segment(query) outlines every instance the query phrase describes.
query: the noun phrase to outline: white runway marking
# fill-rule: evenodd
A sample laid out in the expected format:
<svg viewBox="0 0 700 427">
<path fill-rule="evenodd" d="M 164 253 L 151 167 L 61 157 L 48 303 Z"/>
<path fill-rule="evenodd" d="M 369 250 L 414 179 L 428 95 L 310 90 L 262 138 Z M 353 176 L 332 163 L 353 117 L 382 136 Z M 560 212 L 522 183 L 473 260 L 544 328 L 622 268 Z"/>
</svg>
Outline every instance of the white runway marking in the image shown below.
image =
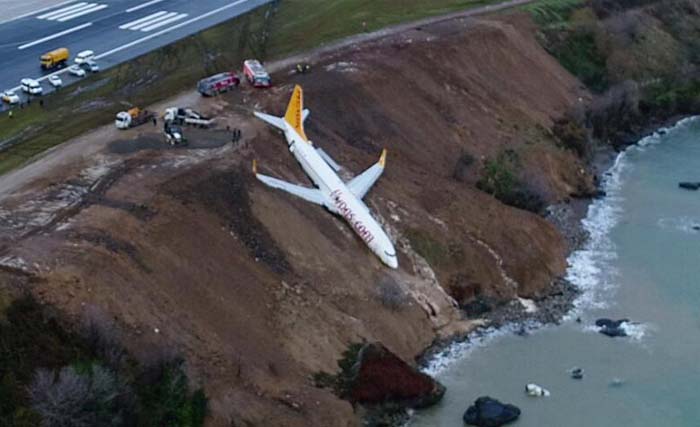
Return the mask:
<svg viewBox="0 0 700 427">
<path fill-rule="evenodd" d="M 157 18 L 150 20 L 148 20 L 137 25 L 129 27 L 129 29 L 134 30 L 138 30 L 142 28 L 157 22 L 168 19 L 178 14 L 175 12 L 167 12 L 167 13 Z"/>
<path fill-rule="evenodd" d="M 223 11 L 239 5 L 248 1 L 249 0 L 238 0 L 232 3 L 195 17 L 183 22 L 181 22 L 173 26 L 151 34 L 100 54 L 95 57 L 96 61 L 104 58 L 157 37 L 209 17 Z M 67 67 L 63 69 L 47 74 L 34 80 L 41 82 L 54 75 L 60 75 L 69 71 Z M 17 87 L 10 89 L 16 92 L 21 90 L 21 86 L 17 86 Z"/>
<path fill-rule="evenodd" d="M 146 3 L 130 8 L 126 10 L 127 14 L 132 12 L 161 2 L 165 0 L 153 0 Z"/>
<path fill-rule="evenodd" d="M 168 12 L 164 11 L 160 11 L 155 13 L 119 26 L 120 29 L 129 29 L 132 27 L 137 25 L 165 15 Z"/>
<path fill-rule="evenodd" d="M 39 9 L 6 19 L 7 20 L 0 20 L 0 24 L 7 22 L 18 20 L 24 18 L 31 16 L 62 6 L 76 2 L 78 0 L 67 0 L 60 3 L 49 6 L 43 7 Z"/>
<path fill-rule="evenodd" d="M 102 5 L 96 5 L 88 9 L 81 11 L 75 13 L 58 19 L 59 22 L 64 22 L 78 17 L 104 9 L 108 7 L 108 5 L 104 4 L 100 4 Z"/>
<path fill-rule="evenodd" d="M 69 13 L 74 10 L 79 9 L 85 7 L 88 3 L 84 2 L 80 2 L 70 6 L 52 11 L 42 15 L 36 17 L 39 19 L 49 19 L 56 15 L 61 15 L 65 13 Z"/>
<path fill-rule="evenodd" d="M 83 29 L 93 25 L 92 21 L 63 31 L 34 41 L 20 46 L 17 49 L 22 50 L 35 45 L 69 34 Z"/>
<path fill-rule="evenodd" d="M 172 17 L 168 19 L 163 20 L 151 25 L 144 28 L 141 28 L 141 31 L 146 32 L 151 31 L 160 27 L 168 24 L 182 19 L 188 16 L 188 14 L 184 13 L 183 13 Z"/>
<path fill-rule="evenodd" d="M 167 33 L 183 27 L 195 22 L 202 20 L 226 10 L 239 5 L 248 1 L 249 0 L 238 0 L 232 3 L 213 10 L 185 21 L 181 22 L 170 27 L 156 32 L 113 49 L 98 55 L 94 58 L 97 60 L 104 58 L 113 54 L 137 45 L 154 38 Z"/>
<path fill-rule="evenodd" d="M 63 22 L 107 8 L 109 5 L 94 3 L 81 2 L 67 7 L 56 10 L 37 16 L 38 19 Z"/>
<path fill-rule="evenodd" d="M 136 31 L 140 30 L 145 32 L 150 31 L 173 22 L 180 20 L 188 16 L 188 14 L 184 13 L 179 14 L 176 12 L 171 12 L 161 11 L 119 26 L 120 29 L 131 30 Z"/>
</svg>

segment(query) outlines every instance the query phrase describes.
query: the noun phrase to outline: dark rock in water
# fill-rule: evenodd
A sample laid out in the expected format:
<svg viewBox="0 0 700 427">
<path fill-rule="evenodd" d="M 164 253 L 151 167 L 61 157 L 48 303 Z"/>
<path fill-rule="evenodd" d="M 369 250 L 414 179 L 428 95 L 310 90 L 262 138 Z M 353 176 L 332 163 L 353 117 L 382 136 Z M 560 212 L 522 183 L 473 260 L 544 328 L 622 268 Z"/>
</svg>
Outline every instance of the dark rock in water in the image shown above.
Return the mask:
<svg viewBox="0 0 700 427">
<path fill-rule="evenodd" d="M 348 389 L 349 399 L 353 402 L 364 404 L 385 404 L 389 403 L 408 408 L 422 408 L 430 406 L 438 402 L 443 396 L 446 388 L 429 376 L 419 371 L 396 356 L 380 343 L 369 343 L 364 345 L 358 354 L 357 362 L 353 368 L 353 374 L 350 380 Z"/>
<path fill-rule="evenodd" d="M 607 193 L 603 190 L 597 190 L 594 195 L 595 198 L 602 198 L 607 196 Z"/>
<path fill-rule="evenodd" d="M 629 319 L 624 318 L 619 320 L 614 320 L 606 318 L 601 318 L 596 320 L 595 325 L 598 327 L 606 327 L 615 328 L 619 327 L 624 323 L 628 323 Z"/>
<path fill-rule="evenodd" d="M 700 189 L 700 182 L 679 182 L 678 186 L 681 188 L 694 191 Z"/>
<path fill-rule="evenodd" d="M 509 404 L 504 404 L 495 399 L 486 396 L 484 397 L 479 397 L 472 406 L 469 407 L 463 416 L 463 420 L 466 424 L 481 427 L 498 427 L 516 420 L 521 414 L 520 409 L 513 405 Z"/>
<path fill-rule="evenodd" d="M 626 337 L 627 335 L 626 331 L 624 329 L 620 328 L 614 328 L 604 327 L 599 330 L 600 333 L 610 337 Z"/>
<path fill-rule="evenodd" d="M 694 225 L 693 224 L 692 229 L 696 231 L 700 231 L 700 225 Z"/>
<path fill-rule="evenodd" d="M 607 336 L 612 337 L 624 337 L 628 335 L 625 330 L 622 325 L 629 322 L 629 319 L 612 320 L 606 318 L 602 318 L 595 321 L 595 325 L 600 328 L 599 332 Z"/>
<path fill-rule="evenodd" d="M 575 367 L 570 371 L 572 379 L 576 379 L 578 380 L 583 379 L 584 371 L 582 368 Z"/>
</svg>

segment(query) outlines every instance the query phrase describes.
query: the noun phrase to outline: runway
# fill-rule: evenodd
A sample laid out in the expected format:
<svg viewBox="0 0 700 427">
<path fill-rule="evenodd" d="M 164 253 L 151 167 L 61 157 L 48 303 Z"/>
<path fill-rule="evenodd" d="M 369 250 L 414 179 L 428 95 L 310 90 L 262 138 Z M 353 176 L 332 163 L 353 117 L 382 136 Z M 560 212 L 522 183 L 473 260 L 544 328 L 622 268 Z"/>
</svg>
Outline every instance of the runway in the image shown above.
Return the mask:
<svg viewBox="0 0 700 427">
<path fill-rule="evenodd" d="M 60 74 L 66 85 L 79 79 L 68 74 L 66 69 L 50 72 L 41 71 L 39 59 L 41 55 L 59 47 L 67 47 L 71 53 L 71 60 L 79 51 L 90 50 L 95 52 L 97 62 L 103 70 L 240 15 L 269 2 L 271 0 L 151 0 L 146 2 L 135 0 L 60 1 L 52 6 L 47 6 L 48 0 L 29 2 L 38 6 L 35 10 L 16 10 L 14 19 L 0 23 L 0 90 L 14 89 L 20 95 L 19 81 L 23 78 L 33 78 L 41 81 L 45 94 L 52 89 L 45 81 L 50 74 Z"/>
</svg>

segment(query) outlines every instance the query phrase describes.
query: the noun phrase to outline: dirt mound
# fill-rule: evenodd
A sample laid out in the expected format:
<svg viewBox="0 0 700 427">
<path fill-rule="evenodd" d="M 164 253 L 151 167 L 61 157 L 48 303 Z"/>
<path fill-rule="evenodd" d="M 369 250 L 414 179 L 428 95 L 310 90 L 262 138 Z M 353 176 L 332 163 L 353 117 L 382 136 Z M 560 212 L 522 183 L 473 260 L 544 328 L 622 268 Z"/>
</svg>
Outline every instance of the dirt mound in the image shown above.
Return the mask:
<svg viewBox="0 0 700 427">
<path fill-rule="evenodd" d="M 31 286 L 39 297 L 77 316 L 85 304 L 99 307 L 120 321 L 132 352 L 145 358 L 158 346 L 167 346 L 185 354 L 192 376 L 204 385 L 211 399 L 212 425 L 321 426 L 356 425 L 352 405 L 313 385 L 312 373 L 333 372 L 344 349 L 352 342 L 378 341 L 405 360 L 413 358 L 436 338 L 472 328 L 456 306 L 484 298 L 502 304 L 518 296 L 536 298 L 546 295 L 551 281 L 564 272 L 566 243 L 542 216 L 507 206 L 475 187 L 489 164 L 507 149 L 517 168 L 511 172 L 547 203 L 564 199 L 590 184 L 574 155 L 558 147 L 550 129 L 554 120 L 578 102 L 577 83 L 539 48 L 526 22 L 458 20 L 422 28 L 325 57 L 305 76 L 274 76 L 279 85 L 269 91 L 240 90 L 193 106 L 201 111 L 214 110 L 218 125 L 242 128 L 243 139 L 234 145 L 223 130 L 189 130 L 189 149 L 167 149 L 157 129 L 146 126 L 120 133 L 95 133 L 105 148 L 84 159 L 53 168 L 1 203 L 2 264 L 36 277 Z M 303 84 L 311 113 L 306 133 L 343 166 L 342 176 L 355 175 L 376 161 L 382 148 L 389 148 L 388 170 L 365 200 L 397 245 L 401 269 L 389 272 L 341 220 L 318 207 L 263 186 L 245 173 L 254 157 L 266 173 L 302 183 L 309 182 L 288 152 L 280 135 L 251 117 L 253 108 L 280 114 L 295 83 Z M 70 144 L 58 150 L 79 151 Z"/>
</svg>

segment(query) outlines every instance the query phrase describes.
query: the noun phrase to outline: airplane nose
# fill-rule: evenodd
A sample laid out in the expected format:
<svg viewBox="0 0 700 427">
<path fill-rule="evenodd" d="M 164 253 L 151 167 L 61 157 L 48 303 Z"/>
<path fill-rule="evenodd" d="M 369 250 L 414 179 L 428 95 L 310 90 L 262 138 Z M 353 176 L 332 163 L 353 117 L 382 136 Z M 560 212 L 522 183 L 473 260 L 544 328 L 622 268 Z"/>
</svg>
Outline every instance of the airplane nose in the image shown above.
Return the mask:
<svg viewBox="0 0 700 427">
<path fill-rule="evenodd" d="M 399 268 L 398 267 L 398 261 L 396 256 L 391 257 L 389 256 L 385 256 L 383 260 L 386 265 L 393 269 Z"/>
<path fill-rule="evenodd" d="M 390 258 L 387 263 L 388 266 L 394 269 L 397 269 L 398 267 L 398 261 L 396 257 L 392 258 Z"/>
</svg>

